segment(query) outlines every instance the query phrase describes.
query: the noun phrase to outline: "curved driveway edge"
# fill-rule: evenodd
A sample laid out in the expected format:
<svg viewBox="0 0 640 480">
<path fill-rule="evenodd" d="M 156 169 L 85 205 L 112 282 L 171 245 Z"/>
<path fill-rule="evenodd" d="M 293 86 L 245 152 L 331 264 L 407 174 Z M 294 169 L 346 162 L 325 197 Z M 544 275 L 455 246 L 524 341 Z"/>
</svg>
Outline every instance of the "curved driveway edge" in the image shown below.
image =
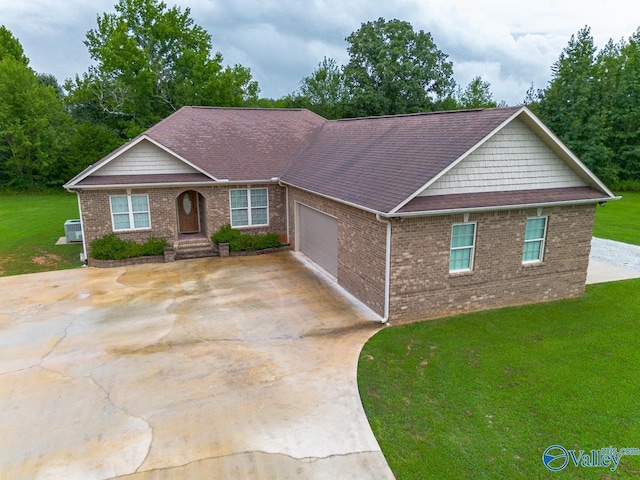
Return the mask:
<svg viewBox="0 0 640 480">
<path fill-rule="evenodd" d="M 108 269 L 82 269 L 0 278 L 0 452 L 0 478 L 130 479 L 223 478 L 320 478 L 389 479 L 394 478 L 368 425 L 359 397 L 356 378 L 358 358 L 363 344 L 381 327 L 375 315 L 350 303 L 322 278 L 312 272 L 289 253 L 189 261 Z"/>
</svg>

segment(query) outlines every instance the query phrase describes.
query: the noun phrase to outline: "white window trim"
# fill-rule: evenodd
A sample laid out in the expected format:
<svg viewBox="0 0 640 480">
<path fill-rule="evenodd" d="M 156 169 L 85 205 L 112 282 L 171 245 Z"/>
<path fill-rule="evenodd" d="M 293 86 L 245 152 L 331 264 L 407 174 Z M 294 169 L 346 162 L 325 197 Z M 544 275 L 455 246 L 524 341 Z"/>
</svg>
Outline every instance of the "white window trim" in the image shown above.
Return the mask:
<svg viewBox="0 0 640 480">
<path fill-rule="evenodd" d="M 524 255 L 524 250 L 527 243 L 537 242 L 541 242 L 540 255 L 539 259 L 525 261 L 523 258 L 522 264 L 529 264 L 542 263 L 544 259 L 544 254 L 546 242 L 546 238 L 548 225 L 548 216 L 536 216 L 534 217 L 527 217 L 525 224 L 525 239 L 523 243 L 523 257 Z M 543 237 L 534 239 L 526 240 L 526 223 L 530 220 L 534 219 L 544 219 L 545 221 L 543 235 Z"/>
<path fill-rule="evenodd" d="M 269 189 L 266 187 L 261 187 L 257 188 L 238 188 L 229 190 L 230 223 L 232 227 L 240 229 L 245 228 L 268 227 L 270 223 L 269 206 Z M 266 208 L 267 218 L 267 222 L 264 224 L 254 224 L 252 216 L 251 195 L 251 190 L 265 190 L 266 194 L 266 207 L 254 207 L 257 208 Z M 247 207 L 235 208 L 231 207 L 231 195 L 233 191 L 247 191 Z M 233 217 L 232 212 L 235 210 L 247 210 L 248 225 L 233 225 Z"/>
<path fill-rule="evenodd" d="M 115 232 L 140 231 L 143 230 L 151 230 L 151 221 L 149 197 L 147 194 L 126 194 L 124 195 L 109 195 L 109 201 L 110 211 L 112 222 L 112 231 Z M 117 229 L 115 225 L 115 220 L 111 198 L 120 198 L 125 197 L 127 198 L 129 221 L 130 228 L 121 229 Z M 134 212 L 137 213 L 147 213 L 149 220 L 149 226 L 145 227 L 135 228 L 134 216 L 131 197 L 134 196 L 145 196 L 147 199 L 147 206 L 148 210 L 145 212 Z M 124 211 L 116 214 L 119 215 L 123 215 Z"/>
<path fill-rule="evenodd" d="M 449 264 L 449 273 L 460 273 L 469 272 L 473 271 L 475 258 L 476 237 L 477 233 L 477 222 L 464 222 L 456 223 L 452 224 L 451 231 L 450 249 Z M 463 225 L 474 225 L 473 234 L 473 242 L 471 246 L 457 247 L 453 247 L 453 232 L 455 227 Z M 451 253 L 455 250 L 459 250 L 468 249 L 471 248 L 471 253 L 470 257 L 469 268 L 452 270 L 450 266 L 451 262 Z"/>
</svg>

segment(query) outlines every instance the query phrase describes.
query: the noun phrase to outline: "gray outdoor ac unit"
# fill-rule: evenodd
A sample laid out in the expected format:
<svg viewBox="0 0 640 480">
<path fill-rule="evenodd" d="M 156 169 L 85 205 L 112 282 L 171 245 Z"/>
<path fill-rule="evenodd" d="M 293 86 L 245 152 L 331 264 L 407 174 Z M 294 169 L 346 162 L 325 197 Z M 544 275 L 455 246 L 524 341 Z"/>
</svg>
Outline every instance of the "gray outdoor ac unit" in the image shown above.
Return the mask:
<svg viewBox="0 0 640 480">
<path fill-rule="evenodd" d="M 67 242 L 82 242 L 82 228 L 80 219 L 74 219 L 72 220 L 67 220 L 64 225 L 65 233 L 66 238 Z"/>
</svg>

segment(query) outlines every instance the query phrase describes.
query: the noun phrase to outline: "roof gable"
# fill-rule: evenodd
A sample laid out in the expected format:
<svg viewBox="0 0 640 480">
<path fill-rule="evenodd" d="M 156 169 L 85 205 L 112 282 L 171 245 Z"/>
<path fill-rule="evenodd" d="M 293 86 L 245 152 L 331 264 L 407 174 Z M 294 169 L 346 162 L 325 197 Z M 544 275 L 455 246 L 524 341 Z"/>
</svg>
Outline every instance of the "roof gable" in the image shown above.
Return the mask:
<svg viewBox="0 0 640 480">
<path fill-rule="evenodd" d="M 428 188 L 437 182 L 455 168 L 468 157 L 493 139 L 495 135 L 517 119 L 524 124 L 580 178 L 585 182 L 581 185 L 587 185 L 596 191 L 602 193 L 602 198 L 616 198 L 614 194 L 530 111 L 525 107 L 516 107 L 515 112 L 493 131 L 464 154 L 451 163 L 419 189 L 409 196 L 389 212 L 394 213 L 402 211 L 403 207 L 411 203 L 415 205 L 414 200 L 421 194 L 426 194 Z M 576 183 L 572 186 L 566 185 L 560 188 L 578 188 L 579 182 L 573 179 Z M 554 189 L 548 187 L 538 186 L 537 190 Z M 448 195 L 459 195 L 451 190 Z M 522 151 L 522 145 L 520 145 L 518 151 Z M 500 108 L 494 110 L 509 110 Z M 523 191 L 528 189 L 523 185 Z M 593 200 L 591 197 L 584 200 Z M 494 186 L 491 191 L 496 191 Z M 529 135 L 529 141 L 533 140 Z M 438 197 L 444 196 L 438 193 Z M 539 142 L 536 147 L 540 148 Z M 488 159 L 493 157 L 489 154 Z"/>
<path fill-rule="evenodd" d="M 97 162 L 89 166 L 64 185 L 64 188 L 71 188 L 86 184 L 109 185 L 114 183 L 107 179 L 113 179 L 116 184 L 121 184 L 135 182 L 142 177 L 153 176 L 159 176 L 149 168 L 156 167 L 168 172 L 159 175 L 166 177 L 177 176 L 196 177 L 215 181 L 215 178 L 146 135 L 142 134 L 126 143 Z"/>
<path fill-rule="evenodd" d="M 95 176 L 138 175 L 149 174 L 150 171 L 156 174 L 180 174 L 199 173 L 197 169 L 147 139 L 143 137 L 140 141 L 135 144 L 130 148 L 119 154 L 110 161 L 103 164 L 91 174 Z"/>
<path fill-rule="evenodd" d="M 485 142 L 421 192 L 417 196 L 430 196 L 471 193 L 577 187 L 586 186 L 585 181 L 553 150 L 519 119 L 515 118 L 495 133 Z"/>
</svg>

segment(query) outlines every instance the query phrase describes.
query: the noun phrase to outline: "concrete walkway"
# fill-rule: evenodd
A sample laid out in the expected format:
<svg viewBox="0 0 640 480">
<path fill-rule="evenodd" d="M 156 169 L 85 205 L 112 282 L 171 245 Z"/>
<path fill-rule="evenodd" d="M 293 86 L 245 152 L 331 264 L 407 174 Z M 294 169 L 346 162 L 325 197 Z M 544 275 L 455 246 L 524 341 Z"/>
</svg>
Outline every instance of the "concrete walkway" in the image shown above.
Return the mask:
<svg viewBox="0 0 640 480">
<path fill-rule="evenodd" d="M 640 246 L 594 237 L 591 243 L 591 248 L 589 264 L 586 283 L 591 284 L 630 279 L 640 278 Z"/>
<path fill-rule="evenodd" d="M 373 313 L 346 300 L 289 253 L 253 257 L 199 260 L 111 269 L 82 269 L 0 278 L 0 479 L 249 479 L 253 478 L 388 479 L 394 478 L 367 422 L 359 397 L 356 378 L 357 362 L 363 343 L 381 327 Z"/>
</svg>

